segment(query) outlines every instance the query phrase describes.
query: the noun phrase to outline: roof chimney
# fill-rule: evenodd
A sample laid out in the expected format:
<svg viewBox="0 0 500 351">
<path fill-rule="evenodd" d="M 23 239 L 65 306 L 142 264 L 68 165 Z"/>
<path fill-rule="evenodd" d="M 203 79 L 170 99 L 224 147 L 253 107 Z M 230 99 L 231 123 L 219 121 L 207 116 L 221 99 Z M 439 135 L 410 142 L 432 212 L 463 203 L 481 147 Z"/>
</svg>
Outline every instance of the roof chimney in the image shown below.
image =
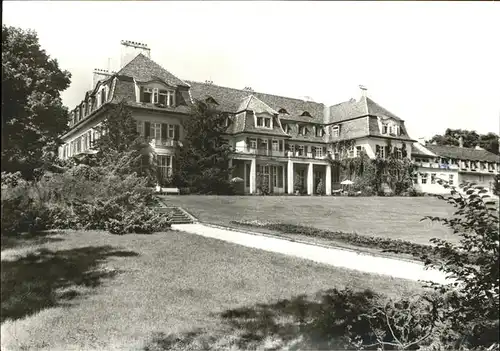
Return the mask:
<svg viewBox="0 0 500 351">
<path fill-rule="evenodd" d="M 460 136 L 459 139 L 459 147 L 463 148 L 463 136 Z"/>
<path fill-rule="evenodd" d="M 121 52 L 121 63 L 120 68 L 122 68 L 131 61 L 138 55 L 141 53 L 146 57 L 150 58 L 150 49 L 147 44 L 126 40 L 122 40 L 121 43 L 122 47 Z"/>
<path fill-rule="evenodd" d="M 247 86 L 248 87 L 246 87 L 242 90 L 253 92 L 253 89 L 252 88 Z"/>
<path fill-rule="evenodd" d="M 368 97 L 367 96 L 367 88 L 363 85 L 359 85 L 359 87 L 361 91 L 361 96 L 364 98 Z"/>
<path fill-rule="evenodd" d="M 108 70 L 100 69 L 96 68 L 93 70 L 92 79 L 92 85 L 91 90 L 93 90 L 96 86 L 99 81 L 106 79 L 111 76 L 117 72 L 111 72 Z"/>
</svg>

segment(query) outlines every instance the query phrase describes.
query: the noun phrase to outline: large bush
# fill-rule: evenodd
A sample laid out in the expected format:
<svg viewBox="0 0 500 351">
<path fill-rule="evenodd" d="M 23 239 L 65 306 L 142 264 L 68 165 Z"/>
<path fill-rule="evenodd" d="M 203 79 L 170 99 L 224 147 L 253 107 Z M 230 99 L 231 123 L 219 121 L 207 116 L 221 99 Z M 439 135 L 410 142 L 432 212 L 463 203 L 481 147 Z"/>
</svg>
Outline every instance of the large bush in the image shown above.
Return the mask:
<svg viewBox="0 0 500 351">
<path fill-rule="evenodd" d="M 2 200 L 2 234 L 13 234 L 21 232 L 56 228 L 65 229 L 94 229 L 107 230 L 113 233 L 120 234 L 133 232 L 138 233 L 149 233 L 162 230 L 169 226 L 168 215 L 156 213 L 151 207 L 155 202 L 153 191 L 147 187 L 147 179 L 133 174 L 126 176 L 110 173 L 106 168 L 78 165 L 61 174 L 46 175 L 35 181 L 27 182 L 17 186 L 4 186 Z"/>
</svg>

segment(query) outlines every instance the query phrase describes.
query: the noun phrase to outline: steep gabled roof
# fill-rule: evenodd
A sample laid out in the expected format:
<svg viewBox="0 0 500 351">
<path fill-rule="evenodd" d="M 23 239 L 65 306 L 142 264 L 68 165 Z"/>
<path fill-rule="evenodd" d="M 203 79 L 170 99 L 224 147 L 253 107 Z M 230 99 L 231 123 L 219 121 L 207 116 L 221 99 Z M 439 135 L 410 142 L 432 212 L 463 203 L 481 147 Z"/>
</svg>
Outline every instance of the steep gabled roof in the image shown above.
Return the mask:
<svg viewBox="0 0 500 351">
<path fill-rule="evenodd" d="M 263 113 L 268 113 L 272 115 L 276 115 L 279 113 L 259 99 L 252 95 L 247 96 L 249 97 L 244 98 L 242 102 L 240 104 L 236 112 L 247 111 L 252 111 L 258 114 Z"/>
<path fill-rule="evenodd" d="M 375 102 L 371 99 L 367 97 L 363 97 L 358 100 L 353 99 L 331 106 L 330 107 L 330 118 L 329 122 L 333 123 L 362 116 L 369 115 L 385 118 L 389 117 L 396 120 L 403 121 L 398 117 Z"/>
<path fill-rule="evenodd" d="M 191 81 L 187 81 L 191 87 L 190 91 L 193 98 L 204 101 L 209 96 L 213 98 L 219 103 L 219 107 L 222 111 L 234 113 L 239 109 L 241 100 L 251 95 L 257 98 L 275 111 L 285 108 L 289 115 L 285 115 L 281 114 L 280 117 L 293 120 L 302 121 L 307 121 L 313 123 L 323 123 L 323 115 L 324 105 L 320 103 L 262 93 L 257 92 L 253 92 L 210 84 Z M 307 117 L 301 116 L 304 111 L 309 112 L 312 117 Z"/>
<path fill-rule="evenodd" d="M 496 162 L 496 163 L 500 162 L 500 156 L 492 153 L 486 150 L 479 150 L 472 148 L 467 148 L 456 146 L 429 145 L 428 145 L 424 146 L 437 155 L 442 157 L 465 160 L 478 161 Z"/>
<path fill-rule="evenodd" d="M 189 85 L 169 72 L 161 66 L 141 53 L 132 60 L 120 70 L 117 74 L 132 77 L 138 81 L 145 82 L 158 79 L 162 80 L 169 85 L 175 87 L 180 86 L 189 87 Z"/>
</svg>

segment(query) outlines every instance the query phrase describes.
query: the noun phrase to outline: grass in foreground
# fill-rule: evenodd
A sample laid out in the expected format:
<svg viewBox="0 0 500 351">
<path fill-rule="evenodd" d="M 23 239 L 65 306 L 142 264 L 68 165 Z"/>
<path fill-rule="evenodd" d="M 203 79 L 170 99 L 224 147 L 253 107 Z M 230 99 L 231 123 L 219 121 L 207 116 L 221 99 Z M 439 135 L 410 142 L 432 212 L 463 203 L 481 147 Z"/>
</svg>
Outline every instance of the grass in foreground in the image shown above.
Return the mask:
<svg viewBox="0 0 500 351">
<path fill-rule="evenodd" d="M 271 309 L 279 301 L 295 301 L 301 295 L 313 295 L 327 289 L 349 287 L 358 292 L 367 288 L 395 297 L 409 292 L 420 291 L 419 283 L 334 268 L 300 259 L 244 247 L 199 236 L 178 232 L 117 236 L 101 232 L 67 232 L 64 241 L 46 243 L 41 247 L 47 250 L 16 258 L 14 249 L 2 253 L 2 294 L 5 278 L 11 288 L 8 305 L 10 311 L 20 309 L 19 305 L 31 294 L 30 301 L 49 300 L 50 304 L 40 304 L 42 310 L 36 314 L 24 313 L 24 318 L 2 321 L 2 349 L 47 349 L 54 350 L 85 349 L 116 350 L 161 347 L 161 342 L 175 335 L 202 334 L 204 338 L 215 339 L 222 335 L 243 342 L 248 332 L 233 323 L 241 308 Z M 69 297 L 56 294 L 60 287 L 69 292 Z M 85 295 L 75 294 L 72 290 L 79 291 L 81 286 L 86 286 Z M 259 335 L 269 335 L 267 331 L 260 329 Z M 101 275 L 103 272 L 116 272 L 112 275 Z M 16 278 L 21 286 L 16 291 Z M 28 289 L 32 283 L 38 289 Z M 290 321 L 298 313 L 293 312 Z M 301 311 L 299 307 L 291 309 Z"/>
<path fill-rule="evenodd" d="M 232 220 L 246 221 L 257 220 L 265 222 L 277 222 L 314 227 L 320 229 L 380 237 L 384 238 L 405 240 L 419 244 L 429 244 L 429 240 L 435 237 L 455 242 L 459 239 L 452 234 L 449 230 L 438 223 L 432 223 L 427 221 L 421 222 L 422 218 L 427 215 L 447 217 L 453 213 L 453 207 L 445 202 L 432 197 L 355 197 L 265 196 L 205 196 L 190 195 L 186 196 L 162 196 L 163 201 L 170 205 L 183 207 L 203 222 L 229 226 Z"/>
</svg>

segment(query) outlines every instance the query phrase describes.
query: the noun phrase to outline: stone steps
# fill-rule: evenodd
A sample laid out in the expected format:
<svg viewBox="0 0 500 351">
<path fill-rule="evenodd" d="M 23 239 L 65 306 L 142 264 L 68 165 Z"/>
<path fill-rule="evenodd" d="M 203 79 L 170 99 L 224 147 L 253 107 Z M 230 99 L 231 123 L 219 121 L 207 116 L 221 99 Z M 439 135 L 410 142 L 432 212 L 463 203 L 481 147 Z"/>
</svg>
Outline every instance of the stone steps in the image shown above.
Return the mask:
<svg viewBox="0 0 500 351">
<path fill-rule="evenodd" d="M 194 222 L 191 217 L 187 215 L 184 211 L 177 207 L 160 207 L 156 209 L 156 210 L 161 213 L 165 213 L 170 215 L 172 225 L 173 224 L 189 224 L 194 223 Z"/>
</svg>

